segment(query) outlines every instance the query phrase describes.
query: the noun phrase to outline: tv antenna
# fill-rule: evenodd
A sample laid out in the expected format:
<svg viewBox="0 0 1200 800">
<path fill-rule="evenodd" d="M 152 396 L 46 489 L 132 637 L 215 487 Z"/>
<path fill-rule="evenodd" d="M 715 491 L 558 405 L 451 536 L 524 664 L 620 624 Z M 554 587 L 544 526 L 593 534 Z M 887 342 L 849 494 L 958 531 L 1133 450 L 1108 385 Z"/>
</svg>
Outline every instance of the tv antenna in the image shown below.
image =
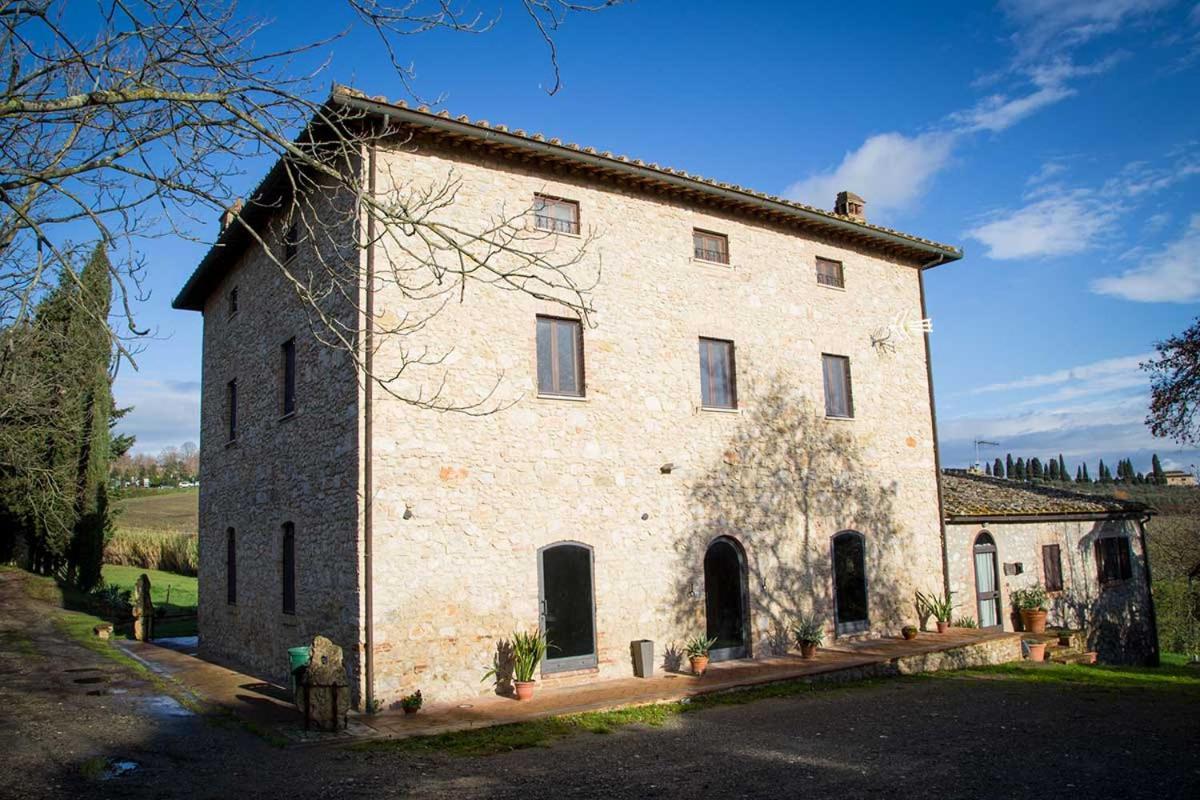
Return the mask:
<svg viewBox="0 0 1200 800">
<path fill-rule="evenodd" d="M 981 467 L 980 450 L 981 447 L 998 447 L 1000 443 L 992 441 L 984 440 L 976 438 L 974 441 L 975 455 L 975 459 L 974 464 L 977 469 Z"/>
</svg>

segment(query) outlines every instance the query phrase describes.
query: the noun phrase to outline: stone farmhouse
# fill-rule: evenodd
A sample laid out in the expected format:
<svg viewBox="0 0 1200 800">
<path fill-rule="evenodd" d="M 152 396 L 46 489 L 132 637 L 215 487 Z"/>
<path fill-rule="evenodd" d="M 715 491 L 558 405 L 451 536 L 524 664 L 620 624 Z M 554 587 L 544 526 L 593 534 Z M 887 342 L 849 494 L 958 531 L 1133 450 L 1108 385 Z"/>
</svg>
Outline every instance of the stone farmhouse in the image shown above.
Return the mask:
<svg viewBox="0 0 1200 800">
<path fill-rule="evenodd" d="M 589 319 L 527 292 L 473 289 L 405 335 L 404 348 L 454 346 L 438 378 L 450 393 L 497 398 L 495 413 L 475 415 L 424 410 L 364 381 L 348 352 L 320 344 L 298 295 L 264 247 L 302 273 L 315 257 L 278 200 L 288 190 L 277 166 L 222 233 L 175 300 L 175 307 L 204 313 L 199 615 L 202 651 L 278 677 L 287 669 L 286 650 L 322 633 L 344 646 L 358 700 L 387 705 L 419 687 L 430 701 L 460 701 L 492 690 L 481 678 L 511 631 L 542 627 L 552 643 L 542 680 L 568 684 L 631 675 L 630 642 L 651 639 L 660 665 L 678 659 L 684 640 L 701 633 L 717 637 L 714 659 L 759 658 L 787 650 L 794 618 L 810 611 L 826 620 L 829 639 L 891 634 L 913 619 L 913 592 L 943 587 L 943 548 L 923 272 L 961 257 L 959 249 L 868 223 L 862 198 L 843 192 L 832 212 L 538 135 L 390 103 L 337 87 L 328 108 L 353 110 L 362 124 L 386 121 L 392 138 L 364 144 L 362 164 L 378 197 L 455 178 L 459 192 L 437 217 L 460 228 L 485 228 L 500 209 L 527 208 L 523 224 L 550 248 L 581 248 L 580 265 L 602 267 Z M 365 210 L 343 224 L 364 305 L 381 318 L 408 313 L 423 302 L 369 277 L 412 257 L 399 244 L 362 238 L 373 224 Z M 400 367 L 400 346 L 382 341 L 372 353 L 379 372 Z M 365 319 L 349 320 L 348 331 L 370 330 Z"/>
<path fill-rule="evenodd" d="M 1171 486 L 1183 486 L 1194 487 L 1197 485 L 1195 476 L 1191 473 L 1181 470 L 1167 470 L 1163 473 L 1166 485 Z"/>
<path fill-rule="evenodd" d="M 1099 660 L 1111 663 L 1158 663 L 1158 638 L 1150 587 L 1150 568 L 1146 554 L 1145 525 L 1151 512 L 1145 504 L 948 469 L 943 476 L 948 579 L 959 616 L 976 617 L 980 626 L 1020 630 L 1019 618 L 1010 604 L 1012 591 L 1040 583 L 1050 595 L 1048 625 L 1083 631 L 1088 649 L 1097 653 Z"/>
</svg>

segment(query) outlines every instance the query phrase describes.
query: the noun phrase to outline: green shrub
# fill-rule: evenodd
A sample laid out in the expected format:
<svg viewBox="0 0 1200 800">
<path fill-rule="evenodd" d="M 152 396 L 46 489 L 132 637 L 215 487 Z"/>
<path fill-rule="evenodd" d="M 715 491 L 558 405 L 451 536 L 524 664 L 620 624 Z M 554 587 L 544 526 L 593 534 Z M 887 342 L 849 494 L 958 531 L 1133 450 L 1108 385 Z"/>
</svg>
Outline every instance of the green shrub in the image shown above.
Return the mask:
<svg viewBox="0 0 1200 800">
<path fill-rule="evenodd" d="M 129 529 L 118 529 L 104 547 L 104 563 L 158 570 L 195 577 L 198 572 L 198 537 L 185 533 Z"/>
<path fill-rule="evenodd" d="M 1155 580 L 1153 589 L 1159 634 L 1160 650 L 1191 655 L 1200 653 L 1200 585 L 1193 585 L 1189 591 L 1187 579 Z"/>
</svg>

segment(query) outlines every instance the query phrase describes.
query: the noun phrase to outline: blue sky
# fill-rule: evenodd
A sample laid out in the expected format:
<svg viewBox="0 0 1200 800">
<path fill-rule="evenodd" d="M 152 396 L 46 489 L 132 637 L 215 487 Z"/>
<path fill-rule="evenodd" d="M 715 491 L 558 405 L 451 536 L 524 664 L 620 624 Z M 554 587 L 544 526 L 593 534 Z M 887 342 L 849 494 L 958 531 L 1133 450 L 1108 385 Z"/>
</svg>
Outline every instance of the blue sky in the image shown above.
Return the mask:
<svg viewBox="0 0 1200 800">
<path fill-rule="evenodd" d="M 943 462 L 968 464 L 976 436 L 1000 442 L 999 453 L 1044 457 L 1062 452 L 1070 464 L 1129 456 L 1143 470 L 1156 450 L 1168 467 L 1200 463 L 1200 454 L 1151 437 L 1143 424 L 1149 388 L 1137 366 L 1157 341 L 1188 326 L 1200 308 L 1200 3 L 1163 0 L 1014 0 L 998 3 L 899 3 L 754 4 L 752 13 L 730 2 L 644 2 L 569 19 L 557 38 L 564 87 L 552 98 L 543 89 L 553 81 L 546 49 L 515 4 L 476 2 L 480 10 L 504 9 L 496 28 L 480 36 L 432 33 L 405 39 L 420 91 L 456 113 L 533 130 L 830 208 L 836 190 L 849 188 L 866 197 L 869 220 L 965 247 L 965 260 L 928 273 L 927 284 Z M 157 330 L 139 358 L 139 372 L 124 367 L 115 386 L 118 402 L 136 407 L 123 426 L 146 452 L 198 438 L 201 321 L 197 313 L 170 311 L 170 301 L 206 249 L 202 243 L 156 240 L 145 245 L 150 298 L 139 307 L 139 322 Z M 381 49 L 363 32 L 331 45 L 326 78 L 397 99 L 404 94 Z M 329 12 L 331 4 L 298 2 L 260 35 L 263 48 L 313 39 L 349 21 Z M 273 17 L 271 4 L 242 3 L 242 12 Z M 249 164 L 245 184 L 252 186 L 268 165 Z M 216 220 L 195 234 L 209 241 L 217 234 Z"/>
</svg>

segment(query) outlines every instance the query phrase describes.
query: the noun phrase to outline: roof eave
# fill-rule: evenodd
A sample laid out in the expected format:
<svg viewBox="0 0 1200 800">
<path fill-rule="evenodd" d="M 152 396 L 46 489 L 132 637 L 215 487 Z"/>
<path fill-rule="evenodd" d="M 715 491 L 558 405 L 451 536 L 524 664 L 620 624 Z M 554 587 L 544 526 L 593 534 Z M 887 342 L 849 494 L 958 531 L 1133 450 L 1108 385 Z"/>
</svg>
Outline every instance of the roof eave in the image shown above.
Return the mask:
<svg viewBox="0 0 1200 800">
<path fill-rule="evenodd" d="M 1142 518 L 1152 516 L 1156 513 L 1151 507 L 1140 509 L 1129 509 L 1118 511 L 1096 512 L 1047 512 L 1023 514 L 980 514 L 946 515 L 946 524 L 1013 524 L 1038 522 L 1105 521 L 1109 520 Z"/>
</svg>

